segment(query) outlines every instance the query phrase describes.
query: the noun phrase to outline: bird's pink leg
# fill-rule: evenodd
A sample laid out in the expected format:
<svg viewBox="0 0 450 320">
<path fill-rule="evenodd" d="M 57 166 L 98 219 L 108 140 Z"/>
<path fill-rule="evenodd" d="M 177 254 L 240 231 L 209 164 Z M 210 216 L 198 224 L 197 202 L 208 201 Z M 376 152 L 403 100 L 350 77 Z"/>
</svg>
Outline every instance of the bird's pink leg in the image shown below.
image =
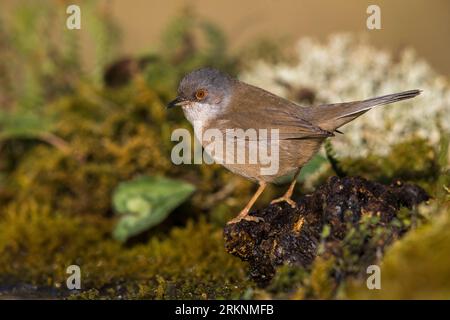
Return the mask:
<svg viewBox="0 0 450 320">
<path fill-rule="evenodd" d="M 248 215 L 249 212 L 252 207 L 264 190 L 267 184 L 266 182 L 262 181 L 259 186 L 259 187 L 253 196 L 242 211 L 234 219 L 230 220 L 227 224 L 231 224 L 240 222 L 242 220 L 253 221 L 258 222 L 263 220 L 262 218 Z"/>
<path fill-rule="evenodd" d="M 296 208 L 297 206 L 295 202 L 291 199 L 297 180 L 297 178 L 300 172 L 301 168 L 299 168 L 296 173 L 294 177 L 294 178 L 285 194 L 281 197 L 273 200 L 272 202 L 271 200 L 271 204 L 273 204 L 285 201 L 286 202 L 293 208 Z"/>
</svg>

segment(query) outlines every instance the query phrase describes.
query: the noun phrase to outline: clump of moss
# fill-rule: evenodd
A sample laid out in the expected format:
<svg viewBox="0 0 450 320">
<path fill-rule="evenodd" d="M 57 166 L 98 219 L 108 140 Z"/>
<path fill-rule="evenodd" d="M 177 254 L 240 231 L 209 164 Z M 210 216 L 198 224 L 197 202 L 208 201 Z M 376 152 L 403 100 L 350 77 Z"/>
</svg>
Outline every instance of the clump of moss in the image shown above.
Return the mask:
<svg viewBox="0 0 450 320">
<path fill-rule="evenodd" d="M 333 277 L 334 267 L 334 259 L 318 256 L 310 268 L 306 268 L 292 265 L 284 265 L 277 270 L 277 273 L 272 282 L 265 290 L 255 292 L 255 298 L 261 298 L 265 296 L 267 298 L 275 298 L 301 300 L 308 299 L 329 299 L 334 297 L 337 284 L 337 280 Z"/>
<path fill-rule="evenodd" d="M 78 257 L 86 252 L 85 244 L 93 243 L 101 240 L 107 235 L 108 223 L 96 220 L 88 220 L 77 217 L 68 218 L 52 212 L 50 206 L 32 201 L 26 201 L 20 204 L 13 203 L 3 210 L 0 222 L 0 272 L 3 283 L 24 283 L 45 286 L 57 285 L 57 283 L 61 283 L 65 272 L 64 268 L 77 262 Z"/>
<path fill-rule="evenodd" d="M 135 175 L 147 173 L 167 173 L 171 161 L 166 155 L 160 138 L 161 134 L 159 127 L 147 126 L 145 122 L 159 122 L 152 115 L 152 109 L 163 107 L 154 103 L 148 108 L 134 103 L 122 108 L 117 106 L 102 110 L 102 105 L 91 104 L 89 100 L 82 97 L 65 98 L 53 106 L 57 112 L 65 113 L 57 125 L 60 129 L 59 135 L 69 142 L 71 153 L 65 154 L 50 146 L 38 145 L 24 155 L 11 176 L 12 184 L 15 188 L 16 199 L 33 198 L 39 201 L 52 200 L 52 207 L 63 212 L 90 214 L 105 213 L 110 207 L 110 196 L 114 187 L 121 181 L 129 179 Z M 97 109 L 97 115 L 84 115 L 82 110 L 87 107 Z"/>
<path fill-rule="evenodd" d="M 52 213 L 49 207 L 45 208 L 34 202 L 28 202 L 21 205 L 12 205 L 7 208 L 0 221 L 0 279 L 3 284 L 31 284 L 40 290 L 14 293 L 46 297 L 55 296 L 70 296 L 74 298 L 124 298 L 177 299 L 238 298 L 245 287 L 249 286 L 243 270 L 244 265 L 224 252 L 221 231 L 202 220 L 196 222 L 190 221 L 185 227 L 175 228 L 165 237 L 153 237 L 147 242 L 125 248 L 109 237 L 110 221 L 103 219 L 86 219 L 86 217 L 67 217 Z M 80 292 L 71 292 L 66 287 L 66 268 L 73 263 L 81 267 L 81 282 L 82 288 Z"/>
<path fill-rule="evenodd" d="M 438 155 L 439 151 L 426 140 L 422 138 L 412 138 L 405 141 L 401 141 L 392 148 L 392 152 L 385 156 L 379 156 L 371 154 L 363 159 L 357 158 L 348 158 L 342 161 L 342 165 L 348 175 L 363 175 L 364 177 L 386 183 L 391 182 L 394 178 L 419 183 L 425 184 L 435 181 L 439 175 L 439 168 Z"/>
<path fill-rule="evenodd" d="M 435 208 L 435 214 L 439 214 L 432 223 L 420 227 L 412 231 L 401 240 L 394 244 L 386 253 L 380 264 L 381 276 L 381 290 L 371 290 L 367 289 L 364 278 L 358 278 L 350 281 L 343 296 L 354 299 L 447 299 L 450 295 L 450 261 L 448 253 L 450 249 L 450 221 L 449 217 L 450 202 L 439 208 Z"/>
</svg>

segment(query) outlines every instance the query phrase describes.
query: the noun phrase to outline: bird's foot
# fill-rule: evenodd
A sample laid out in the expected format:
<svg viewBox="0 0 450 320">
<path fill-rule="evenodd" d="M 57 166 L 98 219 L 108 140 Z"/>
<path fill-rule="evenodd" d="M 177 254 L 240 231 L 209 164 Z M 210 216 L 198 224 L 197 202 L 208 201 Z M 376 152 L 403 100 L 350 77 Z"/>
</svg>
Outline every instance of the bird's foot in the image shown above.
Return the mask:
<svg viewBox="0 0 450 320">
<path fill-rule="evenodd" d="M 246 212 L 245 214 L 240 214 L 231 220 L 226 223 L 229 224 L 234 224 L 239 222 L 242 220 L 244 220 L 256 222 L 264 222 L 264 219 L 260 217 L 253 216 L 249 216 Z"/>
<path fill-rule="evenodd" d="M 282 196 L 282 197 L 275 199 L 272 202 L 271 200 L 271 204 L 274 204 L 282 202 L 287 202 L 291 207 L 292 208 L 297 208 L 297 204 L 291 198 L 287 196 Z"/>
</svg>

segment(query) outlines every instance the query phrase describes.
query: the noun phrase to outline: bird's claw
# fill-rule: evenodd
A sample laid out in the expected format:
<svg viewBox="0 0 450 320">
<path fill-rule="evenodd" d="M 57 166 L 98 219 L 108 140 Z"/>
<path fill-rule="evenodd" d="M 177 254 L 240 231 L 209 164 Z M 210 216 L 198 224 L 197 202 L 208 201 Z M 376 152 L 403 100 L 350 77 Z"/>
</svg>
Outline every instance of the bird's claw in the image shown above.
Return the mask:
<svg viewBox="0 0 450 320">
<path fill-rule="evenodd" d="M 242 220 L 257 222 L 264 222 L 264 219 L 261 217 L 252 216 L 248 215 L 238 215 L 238 216 L 231 220 L 226 223 L 229 224 L 234 224 L 239 222 Z"/>
<path fill-rule="evenodd" d="M 297 205 L 295 201 L 293 201 L 290 197 L 286 197 L 284 196 L 279 198 L 272 200 L 271 203 L 272 204 L 274 204 L 282 202 L 287 202 L 291 207 L 292 208 L 297 208 Z"/>
</svg>

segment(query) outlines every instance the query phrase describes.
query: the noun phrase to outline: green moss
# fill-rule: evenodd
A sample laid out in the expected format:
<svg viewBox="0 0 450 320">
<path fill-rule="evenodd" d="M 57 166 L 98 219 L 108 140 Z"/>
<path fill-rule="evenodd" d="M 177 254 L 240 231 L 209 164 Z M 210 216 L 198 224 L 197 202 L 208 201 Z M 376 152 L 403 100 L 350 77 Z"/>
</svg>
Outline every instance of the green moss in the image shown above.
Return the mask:
<svg viewBox="0 0 450 320">
<path fill-rule="evenodd" d="M 316 258 L 312 267 L 310 282 L 313 294 L 314 297 L 320 299 L 329 299 L 333 297 L 336 286 L 336 283 L 333 277 L 334 265 L 334 258 L 326 259 L 320 256 Z"/>
<path fill-rule="evenodd" d="M 450 203 L 435 210 L 439 214 L 431 224 L 425 225 L 407 234 L 402 240 L 395 243 L 387 252 L 381 263 L 381 290 L 367 290 L 364 278 L 356 279 L 350 282 L 345 292 L 345 297 L 356 299 L 448 299 L 450 295 L 450 260 L 449 256 L 450 248 Z"/>
<path fill-rule="evenodd" d="M 103 219 L 86 219 L 86 217 L 73 217 L 69 218 L 55 214 L 32 201 L 19 206 L 9 206 L 0 221 L 0 266 L 1 282 L 10 284 L 25 283 L 48 289 L 48 294 L 66 296 L 70 294 L 65 285 L 67 276 L 66 269 L 71 264 L 80 265 L 82 278 L 82 294 L 72 293 L 72 298 L 126 298 L 173 299 L 238 298 L 249 284 L 244 273 L 245 264 L 225 253 L 223 249 L 222 235 L 220 229 L 214 228 L 203 220 L 196 222 L 190 221 L 185 227 L 172 229 L 169 235 L 163 238 L 153 236 L 145 243 L 138 244 L 131 247 L 122 246 L 109 238 L 110 221 Z"/>
<path fill-rule="evenodd" d="M 277 269 L 277 272 L 273 280 L 266 290 L 273 295 L 277 295 L 277 298 L 283 298 L 285 299 L 291 296 L 294 292 L 298 292 L 299 288 L 306 288 L 306 282 L 309 276 L 309 270 L 300 267 L 288 265 L 283 265 Z"/>
<path fill-rule="evenodd" d="M 361 175 L 368 179 L 377 180 L 382 182 L 389 183 L 394 179 L 400 179 L 406 181 L 410 181 L 421 182 L 425 184 L 435 180 L 439 174 L 438 151 L 435 147 L 431 146 L 425 139 L 419 138 L 412 138 L 406 141 L 400 141 L 397 145 L 393 146 L 390 155 L 384 156 L 370 155 L 362 159 L 356 158 L 343 160 L 343 164 L 345 171 L 348 175 Z"/>
</svg>

